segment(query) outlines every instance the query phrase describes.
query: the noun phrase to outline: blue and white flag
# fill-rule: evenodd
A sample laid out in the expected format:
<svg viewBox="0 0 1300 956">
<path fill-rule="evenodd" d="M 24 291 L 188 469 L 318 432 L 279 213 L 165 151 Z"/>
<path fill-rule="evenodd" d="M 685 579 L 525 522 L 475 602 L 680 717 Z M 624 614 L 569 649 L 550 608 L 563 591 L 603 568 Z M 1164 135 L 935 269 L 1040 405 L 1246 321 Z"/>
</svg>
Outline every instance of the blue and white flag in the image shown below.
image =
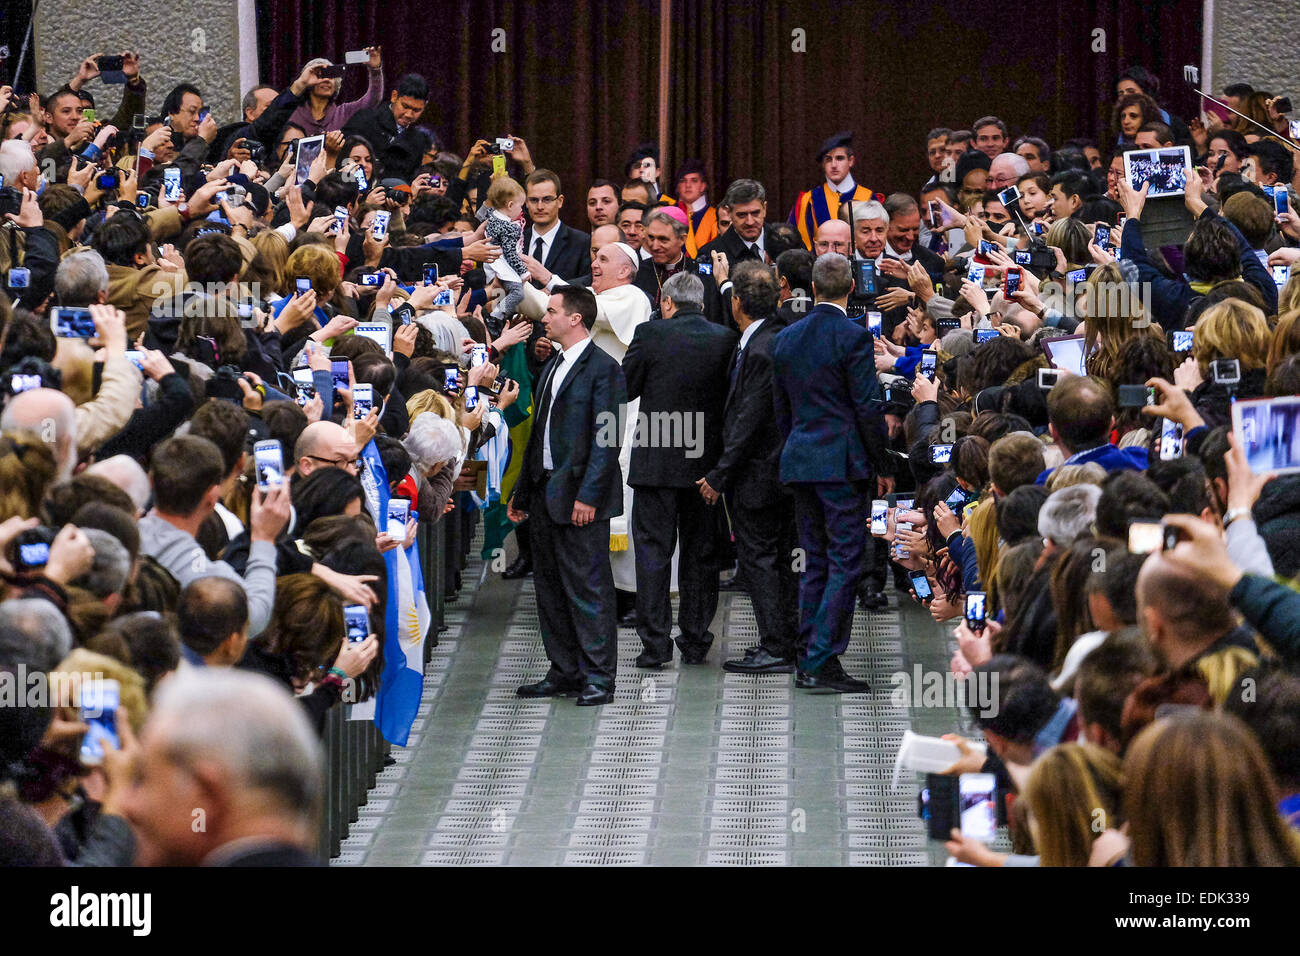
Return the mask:
<svg viewBox="0 0 1300 956">
<path fill-rule="evenodd" d="M 373 703 L 373 720 L 385 739 L 394 745 L 405 746 L 420 703 L 423 685 L 423 643 L 431 618 L 419 572 L 418 544 L 409 549 L 393 548 L 383 553 L 387 574 L 384 646 L 384 667 Z M 361 476 L 367 507 L 380 529 L 386 527 L 389 493 L 388 477 L 373 439 L 361 453 L 366 465 Z M 365 705 L 357 705 L 352 712 L 354 718 L 367 714 Z"/>
</svg>

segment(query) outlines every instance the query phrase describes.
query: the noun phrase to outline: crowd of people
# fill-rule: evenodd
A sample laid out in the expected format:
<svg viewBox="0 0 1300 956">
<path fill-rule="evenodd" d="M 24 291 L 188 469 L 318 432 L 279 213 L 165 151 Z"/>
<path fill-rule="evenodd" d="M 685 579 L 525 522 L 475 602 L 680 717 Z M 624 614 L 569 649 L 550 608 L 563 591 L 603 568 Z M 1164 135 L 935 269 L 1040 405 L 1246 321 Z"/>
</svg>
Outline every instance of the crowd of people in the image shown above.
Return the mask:
<svg viewBox="0 0 1300 956">
<path fill-rule="evenodd" d="M 743 657 L 717 663 L 737 675 L 784 673 L 810 693 L 882 693 L 840 666 L 855 616 L 912 600 L 955 629 L 951 673 L 995 677 L 999 707 L 977 715 L 987 751 L 954 737 L 963 758 L 950 771 L 995 773 L 1017 853 L 954 833 L 949 852 L 973 865 L 1271 865 L 1300 863 L 1300 477 L 1254 472 L 1231 421 L 1234 401 L 1300 394 L 1300 235 L 1292 129 L 1278 97 L 1234 83 L 1221 99 L 1250 118 L 1210 111 L 1187 124 L 1160 106 L 1157 79 L 1135 66 L 1114 84 L 1114 126 L 1105 140 L 1015 138 L 997 115 L 927 132 L 924 183 L 864 185 L 852 133 L 836 133 L 808 158 L 820 177 L 785 213 L 752 177 L 714 184 L 701 161 L 686 158 L 668 179 L 651 144 L 585 188 L 585 208 L 564 222 L 563 157 L 537 157 L 518 134 L 474 141 L 462 157 L 422 122 L 431 94 L 423 76 L 388 77 L 374 46 L 361 99 L 342 103 L 337 68 L 314 58 L 288 86 L 250 89 L 236 118 L 214 116 L 192 83 L 149 95 L 141 56 L 91 54 L 64 87 L 22 99 L 1 87 L 0 294 L 0 692 L 36 675 L 73 675 L 33 706 L 0 706 L 0 860 L 7 864 L 291 864 L 312 862 L 321 797 L 321 736 L 331 708 L 380 699 L 401 671 L 402 645 L 385 639 L 421 602 L 420 529 L 445 528 L 444 599 L 455 602 L 471 544 L 481 529 L 484 555 L 516 554 L 503 577 L 533 582 L 550 670 L 517 694 L 601 706 L 616 692 L 618 626 L 636 628 L 639 671 L 709 663 L 720 590 L 748 592 L 760 639 Z M 1193 157 L 1177 197 L 1125 177 L 1125 153 L 1182 147 Z M 1144 234 L 1144 211 L 1171 202 L 1192 224 L 1178 242 Z M 94 104 L 115 85 L 122 105 L 105 123 Z"/>
</svg>

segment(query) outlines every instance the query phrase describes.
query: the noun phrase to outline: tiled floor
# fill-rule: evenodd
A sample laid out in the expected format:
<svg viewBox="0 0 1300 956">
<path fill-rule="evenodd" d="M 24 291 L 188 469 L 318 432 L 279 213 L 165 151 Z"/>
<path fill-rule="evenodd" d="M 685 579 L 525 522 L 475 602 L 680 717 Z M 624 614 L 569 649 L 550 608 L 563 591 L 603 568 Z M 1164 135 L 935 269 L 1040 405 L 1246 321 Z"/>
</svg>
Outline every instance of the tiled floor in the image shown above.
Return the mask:
<svg viewBox="0 0 1300 956">
<path fill-rule="evenodd" d="M 958 728 L 958 712 L 946 707 L 913 708 L 891 698 L 897 672 L 912 674 L 915 665 L 945 673 L 952 648 L 949 635 L 908 599 L 900 614 L 895 593 L 889 612 L 858 612 L 845 664 L 877 689 L 868 695 L 815 695 L 795 689 L 789 674 L 754 678 L 725 674 L 719 664 L 757 641 L 752 606 L 744 593 L 723 592 L 714 631 L 718 636 L 706 665 L 673 664 L 658 672 L 636 670 L 631 661 L 642 649 L 633 629 L 621 629 L 616 703 L 599 708 L 577 708 L 570 700 L 526 701 L 515 697 L 516 685 L 543 677 L 548 665 L 539 639 L 533 581 L 507 582 L 494 574 L 475 587 L 482 566 L 477 562 L 464 573 L 469 586 L 448 610 L 448 624 L 428 670 L 424 702 L 409 748 L 393 751 L 399 762 L 384 772 L 334 865 L 936 865 L 946 858 L 941 844 L 928 842 L 916 813 L 917 787 L 910 773 L 891 789 L 892 764 L 905 728 L 935 734 Z"/>
</svg>

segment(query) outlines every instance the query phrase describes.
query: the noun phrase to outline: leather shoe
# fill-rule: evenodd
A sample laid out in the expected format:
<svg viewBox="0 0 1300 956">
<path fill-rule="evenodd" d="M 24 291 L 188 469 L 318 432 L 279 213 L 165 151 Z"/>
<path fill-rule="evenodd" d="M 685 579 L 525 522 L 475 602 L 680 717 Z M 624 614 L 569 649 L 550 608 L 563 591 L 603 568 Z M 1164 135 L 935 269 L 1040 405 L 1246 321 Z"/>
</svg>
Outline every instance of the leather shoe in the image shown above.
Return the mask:
<svg viewBox="0 0 1300 956">
<path fill-rule="evenodd" d="M 531 556 L 522 554 L 521 553 L 513 563 L 502 572 L 502 578 L 506 580 L 514 580 L 523 578 L 532 574 L 533 570 Z"/>
<path fill-rule="evenodd" d="M 837 657 L 831 657 L 816 674 L 799 669 L 796 674 L 796 687 L 829 693 L 868 693 L 870 689 L 869 683 L 852 677 L 845 673 Z"/>
<path fill-rule="evenodd" d="M 553 680 L 548 677 L 535 683 L 523 685 L 517 688 L 516 692 L 517 696 L 527 698 L 564 697 L 573 696 L 579 692 L 583 686 L 581 681 L 567 682 Z"/>
<path fill-rule="evenodd" d="M 639 668 L 646 669 L 657 669 L 668 663 L 672 660 L 671 650 L 666 658 L 660 658 L 652 654 L 648 651 L 644 651 L 634 660 L 634 665 Z"/>
<path fill-rule="evenodd" d="M 873 611 L 884 610 L 888 608 L 888 599 L 881 591 L 870 591 L 862 594 L 859 599 L 860 605 L 863 609 Z"/>
<path fill-rule="evenodd" d="M 576 701 L 576 706 L 598 706 L 612 702 L 614 698 L 613 688 L 603 688 L 589 683 L 583 688 Z"/>
<path fill-rule="evenodd" d="M 795 669 L 794 665 L 788 660 L 774 656 L 761 645 L 748 650 L 742 659 L 725 661 L 722 665 L 724 671 L 732 673 L 750 674 L 767 673 L 792 673 Z"/>
</svg>

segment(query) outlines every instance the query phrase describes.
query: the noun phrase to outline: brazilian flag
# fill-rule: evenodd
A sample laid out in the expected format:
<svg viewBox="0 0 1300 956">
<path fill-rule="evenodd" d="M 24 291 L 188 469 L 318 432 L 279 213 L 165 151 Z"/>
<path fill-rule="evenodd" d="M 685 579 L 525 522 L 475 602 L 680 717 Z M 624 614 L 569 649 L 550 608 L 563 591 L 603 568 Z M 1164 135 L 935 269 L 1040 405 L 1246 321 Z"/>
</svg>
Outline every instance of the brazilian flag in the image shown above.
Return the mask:
<svg viewBox="0 0 1300 956">
<path fill-rule="evenodd" d="M 490 560 L 497 549 L 502 547 L 506 538 L 515 526 L 507 517 L 507 504 L 520 471 L 531 432 L 533 407 L 530 376 L 527 368 L 526 343 L 521 343 L 505 351 L 500 361 L 501 373 L 519 384 L 520 391 L 518 399 L 503 412 L 509 430 L 510 452 L 507 466 L 502 479 L 500 500 L 486 509 L 483 516 L 484 536 L 482 555 L 485 561 Z"/>
</svg>

